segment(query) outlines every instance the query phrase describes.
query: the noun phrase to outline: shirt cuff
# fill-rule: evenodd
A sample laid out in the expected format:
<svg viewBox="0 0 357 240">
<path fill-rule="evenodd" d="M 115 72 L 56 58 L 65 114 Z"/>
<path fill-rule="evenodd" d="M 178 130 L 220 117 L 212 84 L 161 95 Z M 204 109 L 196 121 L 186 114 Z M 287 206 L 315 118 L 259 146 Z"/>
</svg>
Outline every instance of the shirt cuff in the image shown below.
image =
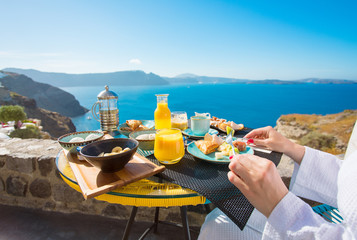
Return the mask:
<svg viewBox="0 0 357 240">
<path fill-rule="evenodd" d="M 277 205 L 273 210 L 269 217 L 265 226 L 264 233 L 266 235 L 273 239 L 285 239 L 284 235 L 285 235 L 287 230 L 294 224 L 300 224 L 296 222 L 299 218 L 303 218 L 304 214 L 304 208 L 310 208 L 306 211 L 312 211 L 311 207 L 299 198 L 289 191 L 288 193 Z"/>
<path fill-rule="evenodd" d="M 305 154 L 299 167 L 295 169 L 292 178 L 292 183 L 289 189 L 296 195 L 316 201 L 328 204 L 337 207 L 336 195 L 337 197 L 337 180 L 338 172 L 340 168 L 341 161 L 334 156 L 305 146 Z"/>
</svg>

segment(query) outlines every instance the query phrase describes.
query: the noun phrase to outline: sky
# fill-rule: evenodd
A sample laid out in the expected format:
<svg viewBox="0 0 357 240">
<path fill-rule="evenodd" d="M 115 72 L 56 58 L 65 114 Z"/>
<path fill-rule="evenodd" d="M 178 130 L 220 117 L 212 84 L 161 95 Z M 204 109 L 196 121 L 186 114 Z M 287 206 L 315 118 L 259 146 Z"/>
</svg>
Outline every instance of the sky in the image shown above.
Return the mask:
<svg viewBox="0 0 357 240">
<path fill-rule="evenodd" d="M 197 75 L 249 79 L 271 79 L 292 80 L 312 77 L 357 80 L 357 1 L 305 0 L 258 1 L 252 0 L 240 1 L 180 0 L 22 0 L 0 0 L 0 69 L 11 67 L 39 70 L 49 72 L 80 73 L 94 73 L 133 70 L 141 70 L 172 78 L 180 74 L 189 73 Z"/>
</svg>

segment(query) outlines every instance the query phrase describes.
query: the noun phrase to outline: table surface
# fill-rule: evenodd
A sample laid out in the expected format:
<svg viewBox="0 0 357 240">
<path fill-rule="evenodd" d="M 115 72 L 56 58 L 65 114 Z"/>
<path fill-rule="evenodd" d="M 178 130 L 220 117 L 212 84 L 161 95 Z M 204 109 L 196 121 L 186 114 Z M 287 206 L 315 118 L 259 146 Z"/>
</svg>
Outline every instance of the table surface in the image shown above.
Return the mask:
<svg viewBox="0 0 357 240">
<path fill-rule="evenodd" d="M 228 181 L 227 175 L 228 169 L 227 164 L 216 164 L 208 163 L 195 158 L 186 152 L 182 160 L 177 164 L 166 166 L 166 170 L 158 175 L 129 184 L 97 197 L 96 199 L 124 205 L 136 206 L 157 207 L 179 206 L 203 204 L 212 202 L 237 224 L 242 230 L 254 208 L 238 189 Z M 72 171 L 64 154 L 59 153 L 56 162 L 57 167 L 64 181 L 79 192 L 80 190 Z M 266 153 L 262 152 L 255 152 L 254 154 L 271 160 L 278 166 L 282 154 L 275 152 Z M 252 129 L 245 129 L 235 134 L 236 137 L 242 137 Z M 154 163 L 159 164 L 154 155 L 145 156 Z"/>
<path fill-rule="evenodd" d="M 154 207 L 163 207 L 176 206 L 193 205 L 209 203 L 209 202 L 206 198 L 194 191 L 187 188 L 184 188 L 179 185 L 168 182 L 162 182 L 161 178 L 154 176 L 144 179 L 138 181 L 116 189 L 105 194 L 95 197 L 96 199 L 113 203 L 141 207 L 139 206 Z M 69 186 L 78 191 L 81 192 L 80 188 L 78 184 L 66 157 L 62 150 L 57 156 L 56 161 L 56 165 L 62 178 Z"/>
</svg>

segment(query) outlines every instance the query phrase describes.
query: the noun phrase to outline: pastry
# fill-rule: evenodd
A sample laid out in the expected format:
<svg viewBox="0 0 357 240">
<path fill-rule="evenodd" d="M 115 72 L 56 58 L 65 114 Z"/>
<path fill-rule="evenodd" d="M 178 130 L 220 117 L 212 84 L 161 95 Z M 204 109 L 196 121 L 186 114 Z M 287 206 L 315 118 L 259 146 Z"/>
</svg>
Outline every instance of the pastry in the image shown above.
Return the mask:
<svg viewBox="0 0 357 240">
<path fill-rule="evenodd" d="M 231 125 L 227 122 L 221 122 L 218 126 L 218 128 L 222 130 L 222 131 L 226 131 L 226 127 Z"/>
<path fill-rule="evenodd" d="M 135 131 L 148 130 L 149 128 L 141 124 L 141 125 L 138 126 L 135 130 Z"/>
<path fill-rule="evenodd" d="M 219 146 L 220 145 L 216 143 L 211 141 L 199 140 L 200 141 L 196 141 L 195 143 L 198 149 L 206 155 L 216 151 L 216 150 Z"/>
<path fill-rule="evenodd" d="M 221 119 L 213 116 L 211 119 L 210 125 L 220 129 L 221 130 L 225 132 L 226 132 L 226 127 L 229 126 L 233 129 L 237 131 L 237 130 L 241 130 L 245 127 L 244 126 L 243 124 L 236 124 L 236 123 L 232 121 L 228 121 L 225 119 Z"/>
<path fill-rule="evenodd" d="M 143 123 L 139 120 L 127 120 L 126 123 L 133 132 L 135 130 Z"/>
</svg>

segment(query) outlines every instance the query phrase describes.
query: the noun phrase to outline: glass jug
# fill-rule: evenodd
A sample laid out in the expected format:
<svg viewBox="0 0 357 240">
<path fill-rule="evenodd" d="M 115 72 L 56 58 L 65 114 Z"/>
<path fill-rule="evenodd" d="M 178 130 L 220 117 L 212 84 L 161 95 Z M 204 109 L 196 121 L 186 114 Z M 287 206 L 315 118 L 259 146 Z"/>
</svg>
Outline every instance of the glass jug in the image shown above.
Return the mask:
<svg viewBox="0 0 357 240">
<path fill-rule="evenodd" d="M 170 129 L 171 127 L 171 113 L 168 107 L 168 95 L 170 94 L 157 94 L 157 107 L 154 113 L 155 127 L 155 129 L 162 129 L 166 128 Z"/>
<path fill-rule="evenodd" d="M 92 114 L 95 119 L 100 122 L 101 130 L 104 131 L 112 132 L 118 130 L 119 122 L 119 111 L 117 103 L 118 103 L 118 96 L 115 92 L 109 91 L 109 87 L 106 85 L 104 90 L 98 94 L 97 98 L 98 100 L 92 107 Z M 99 106 L 99 111 L 97 109 Z"/>
</svg>

